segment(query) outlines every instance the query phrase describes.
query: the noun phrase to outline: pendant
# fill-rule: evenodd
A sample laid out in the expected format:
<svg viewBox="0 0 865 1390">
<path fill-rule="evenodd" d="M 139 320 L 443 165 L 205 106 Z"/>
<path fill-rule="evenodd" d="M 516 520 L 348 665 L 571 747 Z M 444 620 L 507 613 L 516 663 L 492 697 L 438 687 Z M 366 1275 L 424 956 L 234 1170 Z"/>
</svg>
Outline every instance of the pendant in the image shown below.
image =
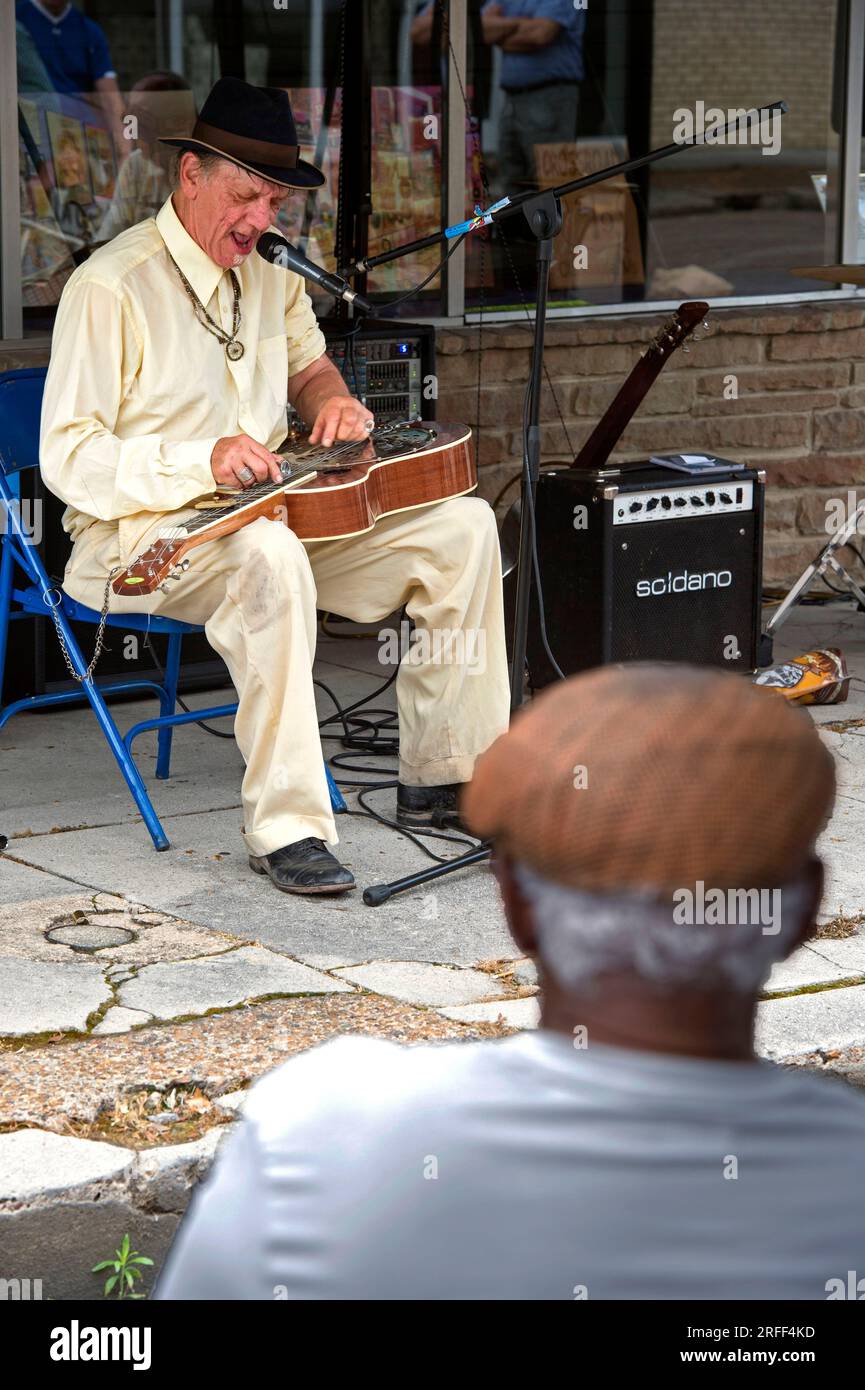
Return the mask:
<svg viewBox="0 0 865 1390">
<path fill-rule="evenodd" d="M 232 361 L 238 361 L 244 354 L 244 347 L 242 343 L 235 340 L 230 340 L 225 346 L 226 355 Z"/>
</svg>

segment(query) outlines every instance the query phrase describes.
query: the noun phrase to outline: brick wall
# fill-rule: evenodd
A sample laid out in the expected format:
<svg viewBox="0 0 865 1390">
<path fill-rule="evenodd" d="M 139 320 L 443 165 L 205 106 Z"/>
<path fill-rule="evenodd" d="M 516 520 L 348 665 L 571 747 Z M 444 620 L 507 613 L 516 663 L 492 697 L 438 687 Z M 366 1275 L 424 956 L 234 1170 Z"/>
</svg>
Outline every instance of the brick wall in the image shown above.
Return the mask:
<svg viewBox="0 0 865 1390">
<path fill-rule="evenodd" d="M 658 451 L 705 450 L 765 468 L 768 478 L 765 561 L 766 582 L 792 581 L 825 539 L 826 502 L 835 497 L 846 503 L 849 488 L 865 497 L 865 305 L 842 300 L 829 308 L 824 304 L 780 306 L 755 313 L 735 309 L 711 311 L 709 336 L 674 353 L 629 426 L 612 458 L 636 459 Z M 667 314 L 549 322 L 546 361 L 574 451 L 580 447 Z M 522 395 L 529 372 L 531 327 L 510 324 L 483 329 L 479 492 L 490 501 L 520 472 Z M 478 329 L 438 331 L 438 417 L 477 424 Z M 549 462 L 573 457 L 547 383 L 542 394 L 542 459 Z M 47 362 L 48 344 L 44 342 L 0 346 L 0 370 Z M 737 377 L 738 399 L 725 399 L 725 377 Z M 513 485 L 499 504 L 502 511 L 517 494 Z"/>
<path fill-rule="evenodd" d="M 722 5 L 696 0 L 655 0 L 652 87 L 652 146 L 660 146 L 671 139 L 674 111 L 682 106 L 693 110 L 697 100 L 725 108 L 750 107 L 762 101 L 786 99 L 791 107 L 783 122 L 784 149 L 824 148 L 828 138 L 836 5 L 829 0 L 726 0 Z"/>
<path fill-rule="evenodd" d="M 733 309 L 709 313 L 710 335 L 674 353 L 621 439 L 613 459 L 647 458 L 650 452 L 706 450 L 765 469 L 768 481 L 765 562 L 766 582 L 793 580 L 826 538 L 827 499 L 846 497 L 848 487 L 865 494 L 865 307 L 848 300 L 831 306 L 781 306 L 756 313 Z M 546 359 L 573 449 L 580 447 L 666 314 L 549 323 Z M 492 501 L 520 469 L 523 390 L 528 376 L 531 329 L 527 324 L 484 328 L 479 457 L 481 495 Z M 477 423 L 478 329 L 441 330 L 438 339 L 438 417 Z M 547 383 L 542 398 L 542 460 L 549 461 L 572 457 Z M 725 399 L 725 378 L 734 373 L 739 398 Z M 517 493 L 512 486 L 499 506 L 505 508 Z"/>
</svg>

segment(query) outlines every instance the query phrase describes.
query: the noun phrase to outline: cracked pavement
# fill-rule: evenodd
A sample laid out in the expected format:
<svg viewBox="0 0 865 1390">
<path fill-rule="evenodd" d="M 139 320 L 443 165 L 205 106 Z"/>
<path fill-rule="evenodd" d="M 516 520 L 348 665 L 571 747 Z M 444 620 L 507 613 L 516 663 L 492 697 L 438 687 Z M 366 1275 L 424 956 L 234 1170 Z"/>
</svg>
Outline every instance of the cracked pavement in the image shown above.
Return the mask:
<svg viewBox="0 0 865 1390">
<path fill-rule="evenodd" d="M 0 1126 L 57 1129 L 95 1121 L 127 1094 L 194 1085 L 210 1100 L 238 1090 L 289 1054 L 344 1031 L 359 1031 L 406 1040 L 488 1036 L 538 1024 L 537 974 L 510 941 L 489 869 L 474 868 L 369 909 L 357 894 L 327 901 L 289 897 L 250 873 L 239 831 L 241 758 L 231 740 L 215 740 L 193 725 L 176 731 L 171 780 L 154 781 L 155 738 L 141 738 L 136 754 L 172 843 L 163 855 L 154 851 L 88 708 L 17 716 L 0 734 L 1 832 L 10 838 L 0 865 Z M 765 1056 L 843 1069 L 865 1044 L 865 927 L 849 935 L 816 938 L 773 972 L 759 1013 L 758 1046 Z M 865 616 L 837 607 L 800 609 L 781 631 L 776 658 L 829 644 L 842 646 L 854 677 L 849 702 L 812 711 L 839 766 L 839 804 L 820 845 L 829 869 L 822 921 L 864 914 L 860 867 L 865 828 Z M 414 871 L 429 861 L 403 836 L 362 816 L 339 817 L 340 855 L 364 886 Z M 316 670 L 346 704 L 373 690 L 382 677 L 374 641 L 324 637 Z M 135 723 L 149 703 L 116 705 L 121 729 Z M 375 808 L 392 814 L 393 790 L 373 794 Z"/>
</svg>

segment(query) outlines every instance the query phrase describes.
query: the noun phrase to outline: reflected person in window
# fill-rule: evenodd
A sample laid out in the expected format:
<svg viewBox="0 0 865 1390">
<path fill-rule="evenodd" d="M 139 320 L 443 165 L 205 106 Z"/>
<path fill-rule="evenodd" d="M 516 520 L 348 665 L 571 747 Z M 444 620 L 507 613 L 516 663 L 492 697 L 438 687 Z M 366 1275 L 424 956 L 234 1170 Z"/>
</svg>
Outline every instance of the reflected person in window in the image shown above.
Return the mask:
<svg viewBox="0 0 865 1390">
<path fill-rule="evenodd" d="M 586 16 L 584 10 L 574 9 L 573 0 L 496 0 L 482 10 L 482 30 L 486 42 L 502 50 L 500 81 L 505 97 L 500 124 L 498 182 L 499 195 L 522 192 L 535 184 L 535 145 L 569 142 L 576 138 L 579 85 L 584 76 L 583 43 Z"/>
<path fill-rule="evenodd" d="M 149 217 L 155 217 L 171 192 L 170 174 L 172 158 L 171 148 L 161 143 L 161 138 L 191 129 L 195 118 L 194 99 L 186 79 L 174 72 L 158 71 L 141 78 L 133 87 L 129 99 L 129 115 L 134 118 L 134 148 L 121 166 L 114 195 L 99 230 L 100 241 L 108 241 L 122 231 Z"/>
<path fill-rule="evenodd" d="M 124 159 L 129 152 L 128 142 L 122 139 L 123 105 L 106 37 L 102 27 L 65 0 L 19 0 L 16 9 L 16 19 L 29 33 L 56 91 L 72 95 L 95 93 L 113 133 L 118 159 Z"/>
</svg>

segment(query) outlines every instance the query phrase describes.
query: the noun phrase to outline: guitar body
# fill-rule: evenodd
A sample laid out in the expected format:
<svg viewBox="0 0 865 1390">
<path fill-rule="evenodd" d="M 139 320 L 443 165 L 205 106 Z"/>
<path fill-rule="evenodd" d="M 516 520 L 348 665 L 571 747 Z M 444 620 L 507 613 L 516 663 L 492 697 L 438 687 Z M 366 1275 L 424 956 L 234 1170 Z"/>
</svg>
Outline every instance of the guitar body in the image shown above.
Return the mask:
<svg viewBox="0 0 865 1390">
<path fill-rule="evenodd" d="M 305 543 L 345 538 L 369 531 L 381 517 L 429 505 L 471 492 L 478 485 L 470 429 L 465 425 L 419 422 L 378 428 L 367 441 L 325 449 L 303 443 L 281 455 L 289 476 L 283 485 L 270 482 L 231 492 L 223 490 L 201 504 L 199 514 L 166 528 L 166 534 L 112 582 L 113 591 L 124 595 L 149 594 L 187 565 L 187 551 L 231 533 L 262 517 L 283 522 Z"/>
<path fill-rule="evenodd" d="M 381 517 L 446 500 L 472 491 L 478 485 L 471 443 L 471 432 L 466 426 L 425 423 L 423 427 L 434 432 L 435 443 L 421 453 L 360 463 L 345 471 L 319 475 L 284 492 L 285 522 L 301 541 L 312 542 L 348 537 L 370 530 Z M 293 456 L 299 464 L 305 460 L 301 452 Z"/>
</svg>

